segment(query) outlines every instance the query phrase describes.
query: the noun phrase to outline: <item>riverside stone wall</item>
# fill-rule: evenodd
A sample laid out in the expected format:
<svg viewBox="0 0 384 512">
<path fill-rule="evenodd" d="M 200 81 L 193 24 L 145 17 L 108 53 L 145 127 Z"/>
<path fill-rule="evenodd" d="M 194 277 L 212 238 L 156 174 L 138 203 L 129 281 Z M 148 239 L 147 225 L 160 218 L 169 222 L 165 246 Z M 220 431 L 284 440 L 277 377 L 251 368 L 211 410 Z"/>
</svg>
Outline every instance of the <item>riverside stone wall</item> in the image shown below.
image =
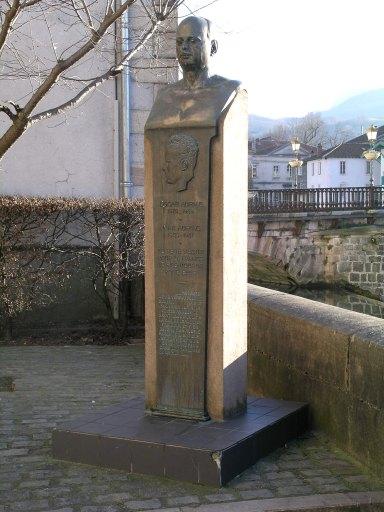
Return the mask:
<svg viewBox="0 0 384 512">
<path fill-rule="evenodd" d="M 250 393 L 280 399 L 309 402 L 313 428 L 323 430 L 342 448 L 348 451 L 362 463 L 368 466 L 380 476 L 384 476 L 384 321 L 376 318 L 298 297 L 248 284 L 248 389 Z"/>
<path fill-rule="evenodd" d="M 268 258 L 283 268 L 300 284 L 316 283 L 339 284 L 349 284 L 368 292 L 377 298 L 384 299 L 384 212 L 348 212 L 284 214 L 249 216 L 248 249 Z"/>
</svg>

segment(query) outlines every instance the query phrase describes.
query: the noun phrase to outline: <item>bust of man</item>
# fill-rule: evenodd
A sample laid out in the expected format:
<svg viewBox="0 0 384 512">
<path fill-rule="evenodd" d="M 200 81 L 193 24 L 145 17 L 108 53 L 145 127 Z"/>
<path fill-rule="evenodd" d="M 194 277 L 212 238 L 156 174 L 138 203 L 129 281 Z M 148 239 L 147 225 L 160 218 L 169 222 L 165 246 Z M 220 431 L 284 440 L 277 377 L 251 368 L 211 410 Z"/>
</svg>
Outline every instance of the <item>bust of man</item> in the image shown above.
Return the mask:
<svg viewBox="0 0 384 512">
<path fill-rule="evenodd" d="M 196 16 L 190 16 L 179 24 L 176 37 L 176 52 L 179 64 L 183 72 L 183 78 L 177 82 L 166 86 L 159 92 L 146 125 L 146 129 L 177 126 L 182 127 L 205 126 L 216 126 L 218 118 L 227 105 L 233 100 L 240 87 L 240 82 L 215 75 L 210 74 L 210 61 L 212 57 L 218 50 L 218 42 L 212 37 L 211 28 L 211 22 L 204 18 Z"/>
</svg>

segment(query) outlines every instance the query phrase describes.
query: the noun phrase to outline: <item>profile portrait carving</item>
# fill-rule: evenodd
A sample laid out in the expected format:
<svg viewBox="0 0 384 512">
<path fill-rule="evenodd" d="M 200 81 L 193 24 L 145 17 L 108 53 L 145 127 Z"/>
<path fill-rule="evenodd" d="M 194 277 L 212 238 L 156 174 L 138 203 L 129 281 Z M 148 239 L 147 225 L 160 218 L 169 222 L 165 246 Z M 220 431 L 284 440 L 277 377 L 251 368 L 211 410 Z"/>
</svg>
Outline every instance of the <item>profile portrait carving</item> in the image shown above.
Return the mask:
<svg viewBox="0 0 384 512">
<path fill-rule="evenodd" d="M 191 135 L 185 134 L 175 134 L 168 139 L 165 151 L 165 160 L 163 168 L 163 174 L 165 182 L 172 187 L 173 190 L 179 192 L 186 190 L 190 181 L 193 179 L 197 162 L 199 147 L 198 142 Z"/>
</svg>

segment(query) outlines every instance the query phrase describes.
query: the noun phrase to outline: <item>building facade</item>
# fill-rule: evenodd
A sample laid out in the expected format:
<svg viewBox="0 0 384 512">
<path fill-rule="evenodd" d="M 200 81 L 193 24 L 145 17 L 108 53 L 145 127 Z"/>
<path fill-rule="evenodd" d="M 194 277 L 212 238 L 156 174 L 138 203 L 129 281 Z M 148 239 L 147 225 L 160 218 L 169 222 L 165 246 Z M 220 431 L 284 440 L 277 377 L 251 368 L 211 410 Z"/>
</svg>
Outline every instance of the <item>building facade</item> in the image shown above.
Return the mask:
<svg viewBox="0 0 384 512">
<path fill-rule="evenodd" d="M 296 176 L 295 175 L 296 170 L 291 168 L 289 162 L 295 158 L 290 141 L 278 141 L 269 136 L 262 138 L 249 140 L 249 153 L 248 158 L 249 166 L 248 170 L 249 174 L 249 190 L 293 188 Z M 318 148 L 305 144 L 301 144 L 299 156 L 301 160 L 305 160 L 317 154 Z M 299 188 L 307 188 L 306 165 L 304 165 L 298 170 L 297 182 Z"/>
<path fill-rule="evenodd" d="M 144 181 L 144 154 L 143 131 L 145 122 L 159 88 L 168 83 L 177 79 L 177 67 L 174 44 L 177 16 L 163 23 L 160 33 L 154 36 L 143 51 L 130 64 L 130 71 L 106 82 L 94 91 L 82 104 L 62 115 L 41 122 L 28 129 L 3 158 L 0 165 L 0 194 L 5 195 L 113 198 L 124 197 L 142 197 Z M 125 22 L 126 40 L 134 41 L 142 32 L 147 19 L 141 4 L 137 2 L 129 8 Z M 1 99 L 17 101 L 25 96 L 29 82 L 20 78 L 16 80 L 1 80 Z M 90 77 L 105 66 L 104 57 L 97 54 L 76 68 L 76 72 L 80 77 L 83 69 Z M 40 25 L 36 25 L 38 32 L 30 36 L 35 39 L 37 51 L 44 56 L 50 47 L 50 33 Z M 68 90 L 64 87 L 56 87 L 53 95 L 42 103 L 52 102 L 52 106 L 68 100 Z M 51 20 L 51 29 L 65 33 L 62 20 Z M 6 116 L 0 116 L 0 134 L 6 126 Z M 69 45 L 72 37 L 69 30 L 67 36 Z M 123 30 L 120 25 L 115 30 Z"/>
<path fill-rule="evenodd" d="M 307 178 L 308 188 L 347 187 L 366 187 L 370 186 L 372 173 L 373 186 L 377 186 L 381 185 L 381 170 L 383 158 L 374 161 L 370 164 L 363 156 L 363 152 L 371 147 L 365 134 L 353 139 L 324 152 L 320 156 L 308 159 L 307 164 Z M 378 144 L 384 139 L 384 127 L 380 127 L 378 133 Z"/>
</svg>

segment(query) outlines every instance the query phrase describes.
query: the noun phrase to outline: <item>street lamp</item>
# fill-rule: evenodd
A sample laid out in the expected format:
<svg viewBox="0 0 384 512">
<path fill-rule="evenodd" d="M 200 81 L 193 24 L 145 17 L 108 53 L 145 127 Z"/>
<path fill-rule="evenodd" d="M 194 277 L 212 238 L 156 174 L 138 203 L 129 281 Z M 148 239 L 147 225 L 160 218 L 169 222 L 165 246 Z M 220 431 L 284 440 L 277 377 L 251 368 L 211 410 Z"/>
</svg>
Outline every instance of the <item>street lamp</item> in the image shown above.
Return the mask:
<svg viewBox="0 0 384 512">
<path fill-rule="evenodd" d="M 296 188 L 298 187 L 298 177 L 299 171 L 302 165 L 303 165 L 303 161 L 299 159 L 299 155 L 300 147 L 301 143 L 297 137 L 295 137 L 291 140 L 292 150 L 295 156 L 295 159 L 289 162 L 289 164 L 292 170 L 293 174 L 292 176 L 293 180 L 293 187 Z"/>
<path fill-rule="evenodd" d="M 370 144 L 370 148 L 363 152 L 362 156 L 367 160 L 369 167 L 370 187 L 374 187 L 374 181 L 372 163 L 375 160 L 380 157 L 380 152 L 375 150 L 374 147 L 377 137 L 378 127 L 372 124 L 366 131 L 367 137 Z"/>
</svg>

